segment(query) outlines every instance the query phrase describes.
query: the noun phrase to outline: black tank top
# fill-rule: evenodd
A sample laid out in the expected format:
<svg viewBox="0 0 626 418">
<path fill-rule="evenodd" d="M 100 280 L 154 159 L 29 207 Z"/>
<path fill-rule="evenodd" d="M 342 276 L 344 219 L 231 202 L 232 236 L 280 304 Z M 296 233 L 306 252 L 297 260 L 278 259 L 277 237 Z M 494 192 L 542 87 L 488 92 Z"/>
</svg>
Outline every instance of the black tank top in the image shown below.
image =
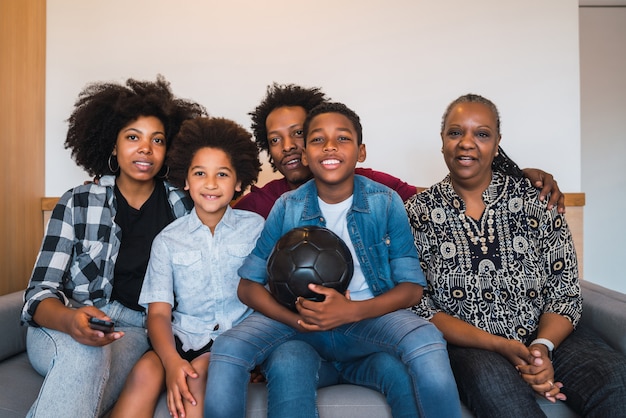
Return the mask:
<svg viewBox="0 0 626 418">
<path fill-rule="evenodd" d="M 141 311 L 145 310 L 138 303 L 140 293 L 147 267 L 153 238 L 174 219 L 173 213 L 167 197 L 166 191 L 162 181 L 157 180 L 152 194 L 139 210 L 130 206 L 116 185 L 114 189 L 117 203 L 117 212 L 115 221 L 122 231 L 121 244 L 114 271 L 112 300 L 116 300 L 131 309 Z"/>
</svg>

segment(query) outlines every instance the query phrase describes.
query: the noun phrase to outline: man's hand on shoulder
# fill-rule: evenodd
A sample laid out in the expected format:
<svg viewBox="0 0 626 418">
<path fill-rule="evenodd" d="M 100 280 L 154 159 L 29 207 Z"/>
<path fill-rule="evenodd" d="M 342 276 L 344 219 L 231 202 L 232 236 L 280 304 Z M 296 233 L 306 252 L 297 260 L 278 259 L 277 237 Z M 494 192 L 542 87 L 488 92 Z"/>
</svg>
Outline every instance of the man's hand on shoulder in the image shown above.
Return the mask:
<svg viewBox="0 0 626 418">
<path fill-rule="evenodd" d="M 531 182 L 535 187 L 541 190 L 539 198 L 543 201 L 550 194 L 550 198 L 548 204 L 548 209 L 552 209 L 556 204 L 557 206 L 558 213 L 564 214 L 566 210 L 564 200 L 564 195 L 559 188 L 557 182 L 551 174 L 539 169 L 533 168 L 525 168 L 523 170 L 524 174 Z"/>
</svg>

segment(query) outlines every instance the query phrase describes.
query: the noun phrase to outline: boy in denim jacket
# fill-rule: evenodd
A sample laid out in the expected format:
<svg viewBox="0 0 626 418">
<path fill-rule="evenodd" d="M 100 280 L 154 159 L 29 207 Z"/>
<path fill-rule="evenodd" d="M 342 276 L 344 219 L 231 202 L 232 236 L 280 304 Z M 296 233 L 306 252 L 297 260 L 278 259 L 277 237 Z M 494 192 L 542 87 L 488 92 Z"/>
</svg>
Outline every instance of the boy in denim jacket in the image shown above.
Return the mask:
<svg viewBox="0 0 626 418">
<path fill-rule="evenodd" d="M 353 111 L 339 103 L 324 103 L 311 110 L 304 124 L 305 146 L 303 161 L 313 172 L 314 178 L 296 190 L 285 194 L 274 205 L 255 248 L 239 270 L 241 278 L 238 290 L 239 298 L 256 312 L 217 339 L 213 345 L 205 402 L 205 417 L 243 417 L 245 413 L 246 387 L 250 371 L 283 342 L 296 339 L 311 344 L 325 360 L 336 362 L 338 368 L 377 352 L 387 352 L 400 358 L 406 366 L 412 381 L 420 416 L 460 416 L 460 405 L 443 338 L 434 326 L 404 310 L 420 301 L 425 282 L 402 201 L 396 193 L 385 186 L 354 174 L 356 164 L 365 160 L 366 155 L 359 118 Z M 293 312 L 277 302 L 265 287 L 267 282 L 266 263 L 273 246 L 280 237 L 294 227 L 314 225 L 328 228 L 344 239 L 352 253 L 356 270 L 346 295 L 329 288 L 311 284 L 310 289 L 325 296 L 323 303 L 297 298 L 297 312 Z M 285 416 L 315 416 L 315 411 L 285 411 Z M 314 376 L 302 376 L 302 385 L 314 385 Z"/>
</svg>

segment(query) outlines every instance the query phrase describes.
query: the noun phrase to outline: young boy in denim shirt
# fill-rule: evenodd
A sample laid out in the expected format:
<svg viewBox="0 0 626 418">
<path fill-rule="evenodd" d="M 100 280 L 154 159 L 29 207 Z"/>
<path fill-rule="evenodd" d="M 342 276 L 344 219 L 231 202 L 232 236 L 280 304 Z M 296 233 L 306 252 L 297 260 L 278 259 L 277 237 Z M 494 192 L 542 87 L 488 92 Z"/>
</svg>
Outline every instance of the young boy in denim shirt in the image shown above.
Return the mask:
<svg viewBox="0 0 626 418">
<path fill-rule="evenodd" d="M 460 405 L 443 338 L 437 328 L 404 310 L 420 300 L 425 282 L 402 201 L 396 193 L 387 187 L 354 174 L 356 164 L 365 160 L 365 147 L 362 143 L 362 130 L 358 116 L 342 104 L 325 103 L 310 111 L 304 126 L 305 140 L 304 163 L 310 167 L 314 178 L 296 190 L 285 194 L 277 201 L 269 216 L 255 248 L 238 271 L 241 277 L 238 294 L 242 301 L 257 311 L 216 340 L 212 350 L 205 402 L 205 416 L 233 418 L 245 416 L 246 387 L 252 367 L 263 362 L 278 345 L 292 339 L 302 340 L 313 347 L 327 360 L 336 362 L 339 368 L 371 354 L 384 351 L 397 356 L 405 363 L 411 376 L 420 416 L 460 417 Z M 298 298 L 296 313 L 277 302 L 265 287 L 267 281 L 266 262 L 276 241 L 293 227 L 315 225 L 329 228 L 341 237 L 351 249 L 355 265 L 355 272 L 346 296 L 324 286 L 310 285 L 311 290 L 326 296 L 324 302 L 315 302 Z M 291 411 L 292 416 L 315 415 L 315 411 Z M 302 385 L 312 384 L 313 376 L 303 376 Z"/>
</svg>

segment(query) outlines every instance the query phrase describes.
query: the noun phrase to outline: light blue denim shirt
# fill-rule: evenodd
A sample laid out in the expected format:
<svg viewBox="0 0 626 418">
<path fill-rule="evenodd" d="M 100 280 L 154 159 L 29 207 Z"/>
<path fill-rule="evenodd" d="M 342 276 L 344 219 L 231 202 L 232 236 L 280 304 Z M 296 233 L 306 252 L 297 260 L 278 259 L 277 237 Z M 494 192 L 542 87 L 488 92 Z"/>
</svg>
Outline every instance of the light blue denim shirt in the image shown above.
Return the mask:
<svg viewBox="0 0 626 418">
<path fill-rule="evenodd" d="M 348 210 L 347 221 L 350 237 L 353 244 L 364 275 L 373 294 L 377 296 L 404 282 L 414 283 L 425 286 L 426 281 L 420 266 L 417 253 L 402 200 L 392 189 L 361 176 L 355 175 L 352 207 Z M 317 189 L 313 179 L 295 190 L 284 194 L 277 200 L 268 217 L 264 228 L 252 253 L 248 256 L 239 270 L 239 276 L 265 285 L 267 281 L 266 262 L 277 240 L 284 234 L 295 227 L 308 225 L 327 226 L 319 206 Z"/>
<path fill-rule="evenodd" d="M 149 309 L 148 304 L 152 302 L 166 302 L 173 306 L 172 317 L 172 332 L 182 341 L 184 350 L 198 350 L 220 334 L 243 320 L 251 311 L 247 306 L 240 302 L 237 296 L 237 288 L 239 281 L 237 270 L 253 248 L 264 224 L 264 218 L 252 212 L 228 208 L 213 234 L 199 219 L 194 208 L 190 214 L 171 223 L 154 239 L 147 271 L 139 300 L 141 305 Z"/>
</svg>

